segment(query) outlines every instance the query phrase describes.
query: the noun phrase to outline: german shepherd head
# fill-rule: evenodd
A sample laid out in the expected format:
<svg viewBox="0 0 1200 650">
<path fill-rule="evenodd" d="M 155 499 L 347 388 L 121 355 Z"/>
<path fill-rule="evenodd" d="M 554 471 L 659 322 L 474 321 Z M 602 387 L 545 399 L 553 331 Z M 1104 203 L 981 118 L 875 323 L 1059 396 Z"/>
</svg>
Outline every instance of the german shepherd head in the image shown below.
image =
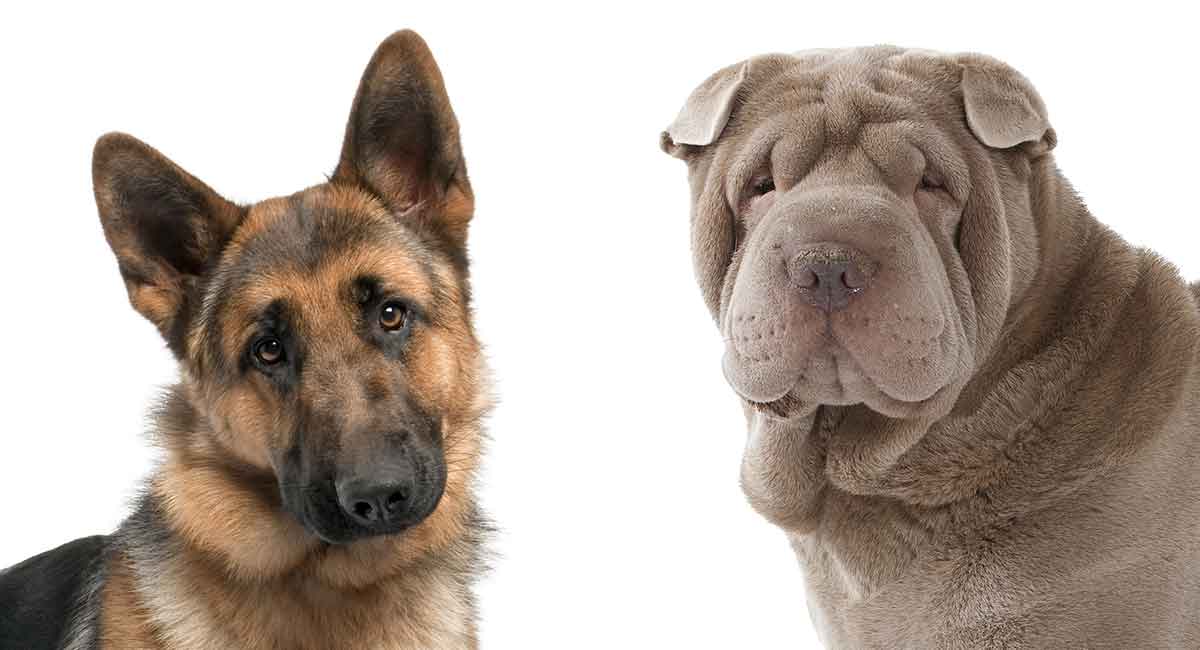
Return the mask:
<svg viewBox="0 0 1200 650">
<path fill-rule="evenodd" d="M 466 245 L 474 199 L 460 147 L 458 126 L 433 56 L 419 36 L 408 31 L 395 33 L 378 48 L 364 74 L 354 100 L 338 165 L 329 181 L 288 196 L 245 206 L 230 202 L 141 141 L 120 133 L 103 136 L 94 149 L 94 187 L 101 220 L 134 308 L 157 327 L 181 366 L 181 382 L 169 393 L 158 419 L 157 433 L 167 452 L 164 466 L 150 486 L 172 528 L 201 549 L 219 554 L 238 575 L 257 577 L 280 574 L 314 560 L 316 574 L 340 585 L 362 585 L 450 544 L 470 530 L 475 514 L 472 492 L 487 402 L 482 354 L 471 324 Z"/>
</svg>

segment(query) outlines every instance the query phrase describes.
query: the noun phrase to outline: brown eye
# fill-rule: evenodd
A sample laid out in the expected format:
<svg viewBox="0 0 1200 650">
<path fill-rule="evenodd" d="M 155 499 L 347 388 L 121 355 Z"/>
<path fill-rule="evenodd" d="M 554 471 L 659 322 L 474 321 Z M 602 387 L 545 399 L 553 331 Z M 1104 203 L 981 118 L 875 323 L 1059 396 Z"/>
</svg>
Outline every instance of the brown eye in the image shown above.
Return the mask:
<svg viewBox="0 0 1200 650">
<path fill-rule="evenodd" d="M 925 175 L 921 178 L 919 189 L 927 191 L 939 190 L 943 188 L 942 184 L 935 178 L 929 175 Z"/>
<path fill-rule="evenodd" d="M 255 345 L 253 351 L 255 356 L 258 361 L 265 365 L 273 365 L 281 362 L 284 358 L 284 351 L 283 346 L 279 339 L 272 337 L 268 337 L 258 341 Z"/>
<path fill-rule="evenodd" d="M 384 330 L 391 331 L 396 331 L 401 329 L 406 325 L 408 318 L 408 310 L 403 303 L 393 301 L 384 304 L 381 308 L 379 318 L 379 323 Z"/>
<path fill-rule="evenodd" d="M 755 181 L 752 186 L 753 195 L 763 195 L 775 190 L 775 184 L 772 177 L 765 177 Z"/>
</svg>

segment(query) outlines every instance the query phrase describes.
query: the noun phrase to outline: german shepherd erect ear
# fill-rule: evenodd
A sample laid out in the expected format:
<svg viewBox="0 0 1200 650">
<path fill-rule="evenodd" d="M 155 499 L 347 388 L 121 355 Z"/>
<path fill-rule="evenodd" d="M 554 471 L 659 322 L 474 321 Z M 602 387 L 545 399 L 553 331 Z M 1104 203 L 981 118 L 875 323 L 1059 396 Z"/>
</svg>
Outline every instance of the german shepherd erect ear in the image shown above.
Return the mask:
<svg viewBox="0 0 1200 650">
<path fill-rule="evenodd" d="M 115 255 L 133 307 L 157 327 L 176 356 L 182 359 L 189 311 L 196 306 L 198 280 L 215 260 L 245 213 L 242 208 L 222 198 L 205 185 L 146 144 L 126 134 L 110 133 L 97 140 L 93 156 L 93 179 L 95 195 L 105 236 Z"/>
<path fill-rule="evenodd" d="M 352 107 L 339 163 L 331 182 L 356 184 L 380 198 L 393 213 L 418 222 L 459 252 L 464 248 L 468 224 L 474 212 L 474 200 L 460 146 L 458 124 L 448 98 L 441 73 L 426 43 L 415 32 L 404 30 L 393 34 L 379 46 L 365 70 Z"/>
</svg>

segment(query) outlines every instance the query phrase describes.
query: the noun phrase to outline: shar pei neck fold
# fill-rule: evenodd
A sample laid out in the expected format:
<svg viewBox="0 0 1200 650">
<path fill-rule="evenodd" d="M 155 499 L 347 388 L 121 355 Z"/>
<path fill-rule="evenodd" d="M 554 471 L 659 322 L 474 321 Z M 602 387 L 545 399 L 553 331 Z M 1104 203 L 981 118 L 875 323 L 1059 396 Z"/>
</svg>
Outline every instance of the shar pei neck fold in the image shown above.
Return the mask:
<svg viewBox="0 0 1200 650">
<path fill-rule="evenodd" d="M 1095 219 L 1053 162 L 1056 136 L 1039 95 L 1021 74 L 991 57 L 875 47 L 756 57 L 721 70 L 695 90 L 661 140 L 662 149 L 687 162 L 692 196 L 692 244 L 697 282 L 726 342 L 723 373 L 744 403 L 749 425 L 741 482 L 753 508 L 786 531 L 805 571 L 811 616 L 826 645 L 837 648 L 1200 648 L 1200 314 L 1197 293 L 1156 253 L 1131 246 Z M 1129 191 L 1171 191 L 1143 185 Z"/>
</svg>

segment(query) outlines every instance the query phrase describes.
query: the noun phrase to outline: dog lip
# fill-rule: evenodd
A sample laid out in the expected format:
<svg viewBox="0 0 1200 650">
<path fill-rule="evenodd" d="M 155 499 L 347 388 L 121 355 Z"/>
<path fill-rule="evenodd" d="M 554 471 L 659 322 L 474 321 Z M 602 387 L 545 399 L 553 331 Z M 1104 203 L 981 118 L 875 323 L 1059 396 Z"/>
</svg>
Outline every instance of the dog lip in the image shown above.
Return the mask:
<svg viewBox="0 0 1200 650">
<path fill-rule="evenodd" d="M 944 386 L 939 384 L 933 388 L 925 395 L 917 397 L 902 397 L 895 394 L 886 387 L 882 385 L 864 369 L 860 352 L 855 350 L 855 346 L 847 345 L 838 340 L 837 345 L 839 349 L 844 351 L 849 361 L 853 363 L 857 370 L 859 377 L 882 395 L 899 403 L 912 406 L 919 406 L 935 398 Z M 937 337 L 941 337 L 942 331 L 938 331 Z"/>
<path fill-rule="evenodd" d="M 786 379 L 780 376 L 779 380 L 763 381 L 743 381 L 738 378 L 739 372 L 730 356 L 727 352 L 722 363 L 723 372 L 727 382 L 739 395 L 751 402 L 770 403 L 782 398 L 791 391 L 795 383 L 795 379 Z"/>
<path fill-rule="evenodd" d="M 336 538 L 323 529 L 317 523 L 311 512 L 311 505 L 308 500 L 302 498 L 299 509 L 292 512 L 293 516 L 297 519 L 306 532 L 316 537 L 322 542 L 328 545 L 338 545 L 346 542 Z"/>
</svg>

